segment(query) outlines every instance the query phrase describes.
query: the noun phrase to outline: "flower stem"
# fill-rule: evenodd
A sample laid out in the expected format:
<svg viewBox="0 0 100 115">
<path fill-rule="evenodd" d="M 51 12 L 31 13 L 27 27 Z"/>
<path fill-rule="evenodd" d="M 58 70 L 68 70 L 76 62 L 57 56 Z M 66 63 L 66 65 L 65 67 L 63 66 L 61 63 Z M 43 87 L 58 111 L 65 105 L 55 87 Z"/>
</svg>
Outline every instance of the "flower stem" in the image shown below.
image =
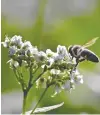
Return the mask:
<svg viewBox="0 0 100 115">
<path fill-rule="evenodd" d="M 40 98 L 32 111 L 31 114 L 33 114 L 33 113 L 42 99 L 44 96 L 48 88 L 49 87 L 47 87 L 42 94 Z"/>
<path fill-rule="evenodd" d="M 24 91 L 23 94 L 23 112 L 22 110 L 23 115 L 25 115 L 26 105 L 26 100 L 28 92 Z"/>
</svg>

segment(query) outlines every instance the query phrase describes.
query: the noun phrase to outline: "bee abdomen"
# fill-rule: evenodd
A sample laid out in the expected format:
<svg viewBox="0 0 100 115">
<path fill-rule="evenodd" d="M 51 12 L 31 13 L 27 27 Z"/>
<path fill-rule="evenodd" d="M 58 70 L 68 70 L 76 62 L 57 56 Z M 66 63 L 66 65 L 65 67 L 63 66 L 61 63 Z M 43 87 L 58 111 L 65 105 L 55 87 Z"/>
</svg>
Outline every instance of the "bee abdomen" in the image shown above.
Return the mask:
<svg viewBox="0 0 100 115">
<path fill-rule="evenodd" d="M 99 58 L 95 55 L 97 54 L 95 54 L 91 51 L 87 49 L 86 48 L 83 52 L 82 50 L 81 56 L 86 57 L 87 60 L 94 62 L 99 62 Z"/>
</svg>

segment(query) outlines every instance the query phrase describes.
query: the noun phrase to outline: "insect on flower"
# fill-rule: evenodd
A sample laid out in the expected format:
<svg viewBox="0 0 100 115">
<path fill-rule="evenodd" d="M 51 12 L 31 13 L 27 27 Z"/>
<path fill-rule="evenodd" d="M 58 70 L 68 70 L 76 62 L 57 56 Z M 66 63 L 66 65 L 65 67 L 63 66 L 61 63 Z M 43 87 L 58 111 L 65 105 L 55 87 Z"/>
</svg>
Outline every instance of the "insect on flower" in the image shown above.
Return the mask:
<svg viewBox="0 0 100 115">
<path fill-rule="evenodd" d="M 99 62 L 99 58 L 98 57 L 95 53 L 90 50 L 86 49 L 87 47 L 91 46 L 95 43 L 98 38 L 99 37 L 94 38 L 93 39 L 82 46 L 80 45 L 75 45 L 69 46 L 68 50 L 69 48 L 69 52 L 72 57 L 72 60 L 74 56 L 76 59 L 77 65 L 76 63 L 76 67 L 80 61 L 81 62 L 85 60 L 87 60 L 95 63 Z"/>
</svg>

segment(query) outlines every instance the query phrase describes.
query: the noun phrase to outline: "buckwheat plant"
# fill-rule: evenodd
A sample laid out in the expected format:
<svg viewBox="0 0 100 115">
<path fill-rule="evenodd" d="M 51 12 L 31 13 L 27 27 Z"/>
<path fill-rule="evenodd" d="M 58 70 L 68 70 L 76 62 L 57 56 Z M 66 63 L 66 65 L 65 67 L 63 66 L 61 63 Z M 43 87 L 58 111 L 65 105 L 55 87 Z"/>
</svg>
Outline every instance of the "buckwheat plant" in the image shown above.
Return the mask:
<svg viewBox="0 0 100 115">
<path fill-rule="evenodd" d="M 63 103 L 57 105 L 46 107 L 41 108 L 37 108 L 38 105 L 43 97 L 45 93 L 49 87 L 54 86 L 53 91 L 54 89 L 54 94 L 51 94 L 53 98 L 55 96 L 63 90 L 67 90 L 67 91 L 71 92 L 71 90 L 75 88 L 75 84 L 82 84 L 83 82 L 83 77 L 75 67 L 76 63 L 76 59 L 74 57 L 73 60 L 71 56 L 68 52 L 65 46 L 58 45 L 57 47 L 57 51 L 55 52 L 54 52 L 49 49 L 48 49 L 44 52 L 45 51 L 40 51 L 37 47 L 32 45 L 30 41 L 22 41 L 22 37 L 16 35 L 12 37 L 11 38 L 7 36 L 5 37 L 5 41 L 3 42 L 2 43 L 3 46 L 8 49 L 8 55 L 10 59 L 7 63 L 8 63 L 10 67 L 13 71 L 16 77 L 18 82 L 21 86 L 23 93 L 23 107 L 22 114 L 30 114 L 34 113 L 45 112 L 59 107 L 63 105 Z M 28 94 L 30 90 L 33 86 L 37 88 L 44 88 L 44 91 L 33 110 L 26 112 L 26 101 Z M 21 68 L 25 68 L 29 73 L 29 79 L 26 83 L 25 78 L 23 75 L 23 69 Z M 37 77 L 35 74 L 38 70 L 41 70 L 41 72 L 39 72 Z"/>
</svg>

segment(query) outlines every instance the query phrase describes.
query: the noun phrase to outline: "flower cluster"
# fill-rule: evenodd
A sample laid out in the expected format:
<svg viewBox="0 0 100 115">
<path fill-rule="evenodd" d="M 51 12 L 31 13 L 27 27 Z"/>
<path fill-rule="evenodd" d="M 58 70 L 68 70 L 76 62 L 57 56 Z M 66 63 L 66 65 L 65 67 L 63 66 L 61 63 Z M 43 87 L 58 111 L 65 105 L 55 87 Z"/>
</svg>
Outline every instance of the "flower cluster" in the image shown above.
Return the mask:
<svg viewBox="0 0 100 115">
<path fill-rule="evenodd" d="M 68 52 L 65 46 L 58 45 L 57 47 L 57 51 L 55 52 L 54 52 L 49 49 L 48 49 L 44 52 L 39 50 L 36 46 L 32 46 L 31 42 L 29 41 L 22 41 L 22 37 L 16 35 L 11 38 L 10 38 L 6 36 L 5 41 L 1 44 L 6 48 L 8 48 L 8 55 L 10 58 L 11 59 L 7 62 L 11 65 L 9 66 L 14 69 L 14 68 L 23 67 L 23 66 L 27 68 L 32 67 L 32 73 L 31 73 L 32 75 L 37 68 L 41 68 L 43 71 L 41 75 L 36 81 L 36 86 L 37 88 L 42 87 L 47 87 L 53 85 L 55 88 L 55 94 L 56 94 L 62 91 L 61 90 L 65 89 L 69 91 L 75 87 L 74 85 L 77 84 L 83 83 L 83 79 L 82 76 L 75 67 L 76 63 L 76 59 L 74 57 L 73 60 L 71 56 Z"/>
</svg>

